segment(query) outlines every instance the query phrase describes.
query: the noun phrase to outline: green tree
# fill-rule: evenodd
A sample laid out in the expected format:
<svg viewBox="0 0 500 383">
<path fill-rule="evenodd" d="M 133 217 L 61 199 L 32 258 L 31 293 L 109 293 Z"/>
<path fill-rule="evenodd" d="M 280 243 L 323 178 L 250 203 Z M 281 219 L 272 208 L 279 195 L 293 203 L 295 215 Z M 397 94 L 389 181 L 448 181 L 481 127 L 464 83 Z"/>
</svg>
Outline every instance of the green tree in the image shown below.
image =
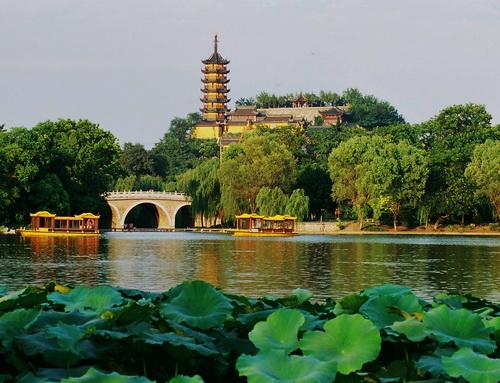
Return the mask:
<svg viewBox="0 0 500 383">
<path fill-rule="evenodd" d="M 380 191 L 381 196 L 385 197 L 387 209 L 392 213 L 394 230 L 397 230 L 397 222 L 402 206 L 409 205 L 415 206 L 420 200 L 425 192 L 425 187 L 428 174 L 428 167 L 426 155 L 424 151 L 416 148 L 405 141 L 401 141 L 396 144 L 388 142 L 385 145 L 385 151 L 386 159 L 390 165 L 389 169 L 391 182 L 387 185 L 387 189 Z"/>
<path fill-rule="evenodd" d="M 314 219 L 321 216 L 326 211 L 333 212 L 334 206 L 331 196 L 332 186 L 332 182 L 326 167 L 311 161 L 299 167 L 298 171 L 297 180 L 295 187 L 304 190 L 305 195 L 309 197 L 309 210 Z"/>
<path fill-rule="evenodd" d="M 309 197 L 304 194 L 304 190 L 300 189 L 294 189 L 287 201 L 285 209 L 285 213 L 297 217 L 298 221 L 302 221 L 307 218 L 309 211 Z"/>
<path fill-rule="evenodd" d="M 474 149 L 472 159 L 465 171 L 465 177 L 473 181 L 477 187 L 476 194 L 488 198 L 494 209 L 497 220 L 500 220 L 500 141 L 487 140 L 482 144 L 477 145 Z"/>
<path fill-rule="evenodd" d="M 252 212 L 256 212 L 256 197 L 260 189 L 265 186 L 270 187 L 278 187 L 287 192 L 295 181 L 296 173 L 296 166 L 291 152 L 282 144 L 262 136 L 252 134 L 244 138 L 241 143 L 232 145 L 224 151 L 220 172 L 221 192 L 221 201 L 225 215 L 231 217 L 235 214 L 250 210 Z"/>
<path fill-rule="evenodd" d="M 152 170 L 153 164 L 148 152 L 143 145 L 138 143 L 134 144 L 127 142 L 129 143 L 125 143 L 120 157 L 120 162 L 128 174 L 139 176 L 147 174 L 151 174 Z"/>
<path fill-rule="evenodd" d="M 348 116 L 348 121 L 354 123 L 358 124 L 369 130 L 378 127 L 405 123 L 404 119 L 399 113 L 396 108 L 386 101 L 382 101 L 371 95 L 364 95 L 357 89 L 351 89 L 353 88 L 345 90 L 341 98 L 350 105 L 350 112 Z"/>
<path fill-rule="evenodd" d="M 220 192 L 219 171 L 220 162 L 217 158 L 213 158 L 202 163 L 195 168 L 187 171 L 177 177 L 177 185 L 179 189 L 191 197 L 192 201 L 191 207 L 193 212 L 200 215 L 203 227 L 205 222 L 214 217 L 214 222 L 219 215 L 221 194 Z"/>
<path fill-rule="evenodd" d="M 491 116 L 483 105 L 471 104 L 450 106 L 444 109 L 435 117 L 423 125 L 424 133 L 429 159 L 429 176 L 421 208 L 425 212 L 424 217 L 435 221 L 435 229 L 444 219 L 460 219 L 463 224 L 465 216 L 469 214 L 481 203 L 475 196 L 475 185 L 464 176 L 464 172 L 471 158 L 475 146 L 484 142 L 488 139 L 499 139 L 499 129 L 491 126 Z"/>
<path fill-rule="evenodd" d="M 272 188 L 266 187 L 262 187 L 259 191 L 256 197 L 256 206 L 260 214 L 268 216 L 272 216 L 278 214 L 284 214 L 288 198 L 284 192 L 278 187 Z"/>
</svg>

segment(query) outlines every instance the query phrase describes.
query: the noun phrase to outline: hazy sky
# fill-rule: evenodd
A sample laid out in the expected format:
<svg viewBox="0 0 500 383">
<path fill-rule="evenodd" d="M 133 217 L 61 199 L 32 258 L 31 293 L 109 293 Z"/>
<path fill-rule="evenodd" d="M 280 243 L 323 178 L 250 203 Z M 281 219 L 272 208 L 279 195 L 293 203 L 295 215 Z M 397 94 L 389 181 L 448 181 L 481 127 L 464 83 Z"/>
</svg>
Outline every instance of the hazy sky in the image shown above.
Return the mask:
<svg viewBox="0 0 500 383">
<path fill-rule="evenodd" d="M 434 115 L 445 106 L 458 103 L 473 102 L 485 104 L 496 123 L 500 123 L 500 0 L 253 0 L 188 1 L 142 0 L 0 0 L 0 121 L 10 126 L 32 126 L 41 120 L 63 118 L 88 118 L 114 133 L 122 144 L 127 141 L 138 142 L 150 147 L 163 136 L 171 119 L 200 109 L 201 60 L 211 55 L 213 34 L 219 33 L 221 53 L 230 60 L 230 98 L 250 97 L 263 90 L 276 93 L 329 90 L 340 92 L 348 87 L 357 87 L 364 93 L 373 94 L 394 104 L 409 122 L 420 122 Z"/>
</svg>

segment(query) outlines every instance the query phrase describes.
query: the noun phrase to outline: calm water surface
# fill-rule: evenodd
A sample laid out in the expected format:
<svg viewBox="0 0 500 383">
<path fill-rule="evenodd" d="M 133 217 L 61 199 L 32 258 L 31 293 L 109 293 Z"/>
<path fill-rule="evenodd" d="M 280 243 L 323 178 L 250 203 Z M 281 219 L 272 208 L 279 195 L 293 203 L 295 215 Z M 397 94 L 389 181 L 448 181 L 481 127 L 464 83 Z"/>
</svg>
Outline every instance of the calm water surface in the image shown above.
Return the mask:
<svg viewBox="0 0 500 383">
<path fill-rule="evenodd" d="M 99 238 L 20 238 L 12 236 L 0 236 L 0 284 L 12 291 L 29 284 L 38 285 L 54 280 L 94 285 L 107 284 L 139 289 L 163 291 L 187 279 L 202 279 L 220 287 L 229 292 L 254 296 L 269 295 L 283 295 L 298 287 L 310 289 L 318 300 L 329 296 L 340 297 L 372 285 L 389 282 L 408 285 L 425 298 L 442 291 L 460 291 L 500 302 L 500 239 L 479 237 L 387 236 L 301 236 L 290 238 L 235 238 L 226 235 L 183 233 L 109 233 Z"/>
</svg>

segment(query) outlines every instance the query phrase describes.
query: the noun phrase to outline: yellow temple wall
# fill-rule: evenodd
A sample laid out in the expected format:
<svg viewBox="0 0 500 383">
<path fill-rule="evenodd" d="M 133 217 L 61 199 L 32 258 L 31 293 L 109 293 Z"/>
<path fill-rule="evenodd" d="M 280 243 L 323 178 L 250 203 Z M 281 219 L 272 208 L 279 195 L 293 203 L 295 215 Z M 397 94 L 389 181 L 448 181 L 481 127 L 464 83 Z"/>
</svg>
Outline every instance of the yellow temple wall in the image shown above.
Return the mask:
<svg viewBox="0 0 500 383">
<path fill-rule="evenodd" d="M 193 130 L 192 134 L 193 138 L 198 139 L 209 139 L 218 138 L 219 134 L 219 130 L 218 127 L 214 126 L 196 126 Z"/>
</svg>

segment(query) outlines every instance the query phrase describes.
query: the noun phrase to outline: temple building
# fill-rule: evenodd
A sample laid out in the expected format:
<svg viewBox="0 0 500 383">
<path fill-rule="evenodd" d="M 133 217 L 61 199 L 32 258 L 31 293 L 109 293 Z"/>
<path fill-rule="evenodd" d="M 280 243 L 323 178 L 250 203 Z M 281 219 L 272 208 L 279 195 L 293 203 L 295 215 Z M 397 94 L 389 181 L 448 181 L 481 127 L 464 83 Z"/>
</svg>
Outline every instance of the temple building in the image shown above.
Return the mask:
<svg viewBox="0 0 500 383">
<path fill-rule="evenodd" d="M 302 126 L 314 123 L 319 116 L 325 125 L 334 125 L 343 122 L 344 109 L 330 106 L 316 107 L 311 107 L 308 100 L 301 94 L 294 100 L 291 108 L 275 108 L 257 109 L 255 105 L 245 106 L 237 106 L 235 110 L 231 112 L 227 105 L 230 100 L 227 96 L 229 91 L 228 86 L 229 81 L 227 65 L 231 62 L 223 58 L 218 51 L 218 39 L 216 34 L 214 40 L 214 51 L 210 57 L 201 61 L 204 65 L 202 72 L 204 74 L 202 91 L 202 121 L 195 125 L 192 134 L 194 138 L 203 139 L 218 139 L 221 146 L 238 141 L 243 133 L 254 129 L 258 126 L 270 128 L 277 128 L 289 126 Z"/>
</svg>

